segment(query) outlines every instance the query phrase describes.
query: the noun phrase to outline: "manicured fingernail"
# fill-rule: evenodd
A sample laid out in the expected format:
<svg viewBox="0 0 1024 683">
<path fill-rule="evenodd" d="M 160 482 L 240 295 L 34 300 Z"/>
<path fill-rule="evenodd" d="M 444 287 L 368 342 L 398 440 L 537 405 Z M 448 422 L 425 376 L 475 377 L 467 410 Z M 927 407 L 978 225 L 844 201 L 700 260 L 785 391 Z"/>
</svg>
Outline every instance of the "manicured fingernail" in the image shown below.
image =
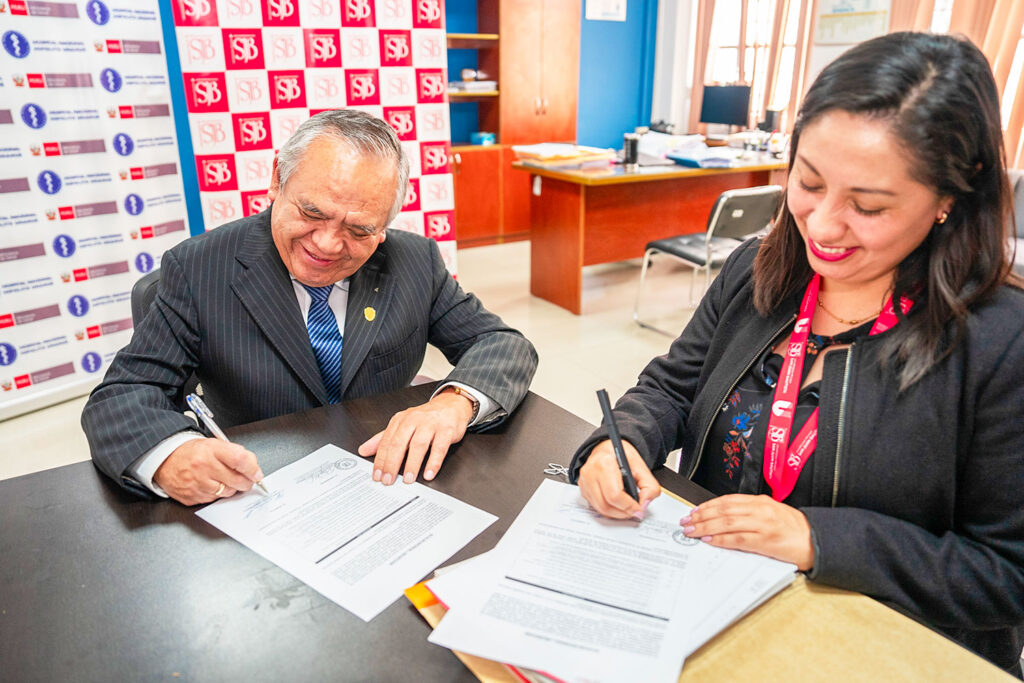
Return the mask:
<svg viewBox="0 0 1024 683">
<path fill-rule="evenodd" d="M 428 469 L 424 473 L 424 478 L 429 481 L 429 480 L 433 480 L 435 474 L 433 470 Z"/>
<path fill-rule="evenodd" d="M 641 509 L 641 511 L 634 514 L 632 517 L 638 521 L 643 521 L 644 517 L 644 513 Z"/>
<path fill-rule="evenodd" d="M 412 484 L 415 480 L 415 474 L 410 472 L 406 472 L 403 477 L 403 482 L 406 484 Z"/>
<path fill-rule="evenodd" d="M 712 539 L 712 537 L 708 535 L 709 536 L 701 536 L 700 540 L 705 543 L 709 543 Z"/>
<path fill-rule="evenodd" d="M 691 520 L 691 515 L 688 515 L 680 519 L 680 525 L 684 526 L 688 524 Z"/>
<path fill-rule="evenodd" d="M 651 501 L 647 500 L 643 502 L 642 507 L 642 511 L 646 511 Z"/>
<path fill-rule="evenodd" d="M 693 532 L 695 529 L 695 527 L 691 525 L 687 525 L 682 527 L 685 534 L 689 534 Z"/>
<path fill-rule="evenodd" d="M 389 473 L 385 474 L 384 474 L 382 479 L 382 483 L 387 486 L 392 484 L 393 480 L 393 476 Z"/>
<path fill-rule="evenodd" d="M 377 482 L 381 481 L 382 475 L 382 471 L 378 469 L 375 469 L 372 476 L 373 481 Z"/>
</svg>

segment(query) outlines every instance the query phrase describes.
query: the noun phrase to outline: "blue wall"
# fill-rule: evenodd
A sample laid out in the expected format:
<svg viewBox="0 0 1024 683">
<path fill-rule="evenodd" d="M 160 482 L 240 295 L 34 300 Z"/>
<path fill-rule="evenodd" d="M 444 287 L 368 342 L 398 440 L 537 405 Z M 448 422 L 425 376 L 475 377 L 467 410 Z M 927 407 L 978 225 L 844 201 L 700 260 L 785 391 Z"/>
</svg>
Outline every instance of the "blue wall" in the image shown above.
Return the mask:
<svg viewBox="0 0 1024 683">
<path fill-rule="evenodd" d="M 605 147 L 621 148 L 623 133 L 632 131 L 636 126 L 650 124 L 654 68 L 654 57 L 658 0 L 627 0 L 627 18 L 626 22 L 590 21 L 581 17 L 580 73 L 577 130 L 577 141 L 581 144 Z M 583 17 L 587 0 L 583 0 Z"/>
</svg>

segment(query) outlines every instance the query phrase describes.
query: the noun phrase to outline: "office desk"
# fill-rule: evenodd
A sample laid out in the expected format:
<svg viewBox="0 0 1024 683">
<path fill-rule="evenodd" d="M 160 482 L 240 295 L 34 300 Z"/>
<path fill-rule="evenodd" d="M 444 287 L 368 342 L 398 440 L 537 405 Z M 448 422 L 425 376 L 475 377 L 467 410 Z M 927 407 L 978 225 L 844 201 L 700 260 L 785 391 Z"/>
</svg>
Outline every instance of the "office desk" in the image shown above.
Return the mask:
<svg viewBox="0 0 1024 683">
<path fill-rule="evenodd" d="M 517 162 L 512 167 L 540 178 L 540 194 L 531 194 L 531 263 L 530 290 L 532 294 L 556 304 L 578 315 L 581 311 L 582 270 L 584 266 L 641 257 L 647 242 L 676 235 L 704 231 L 714 201 L 725 190 L 784 182 L 778 174 L 786 170 L 786 164 L 770 158 L 752 160 L 750 165 L 727 169 L 701 169 L 681 167 L 642 167 L 628 174 L 618 165 L 603 169 L 563 170 L 542 169 Z"/>
<path fill-rule="evenodd" d="M 255 681 L 374 680 L 469 681 L 475 679 L 451 652 L 427 642 L 428 626 L 403 597 L 366 624 L 195 516 L 195 510 L 170 501 L 144 502 L 120 490 L 85 462 L 0 482 L 0 679 L 8 681 L 119 681 L 124 680 Z M 788 590 L 708 645 L 686 663 L 683 680 L 740 680 L 739 671 L 767 670 L 797 680 L 854 670 L 886 680 L 950 677 L 976 681 L 999 674 L 995 667 L 870 599 L 839 591 L 800 587 Z M 511 420 L 492 432 L 470 435 L 453 451 L 433 486 L 499 516 L 498 520 L 451 560 L 455 562 L 491 549 L 539 484 L 547 462 L 565 462 L 592 426 L 532 393 Z M 425 385 L 227 430 L 231 437 L 256 452 L 268 474 L 330 441 L 350 451 L 384 425 L 393 412 L 425 400 L 433 387 Z M 707 492 L 667 470 L 660 470 L 659 481 L 697 503 Z M 734 633 L 748 640 L 738 649 Z M 791 643 L 794 629 L 804 629 Z"/>
</svg>

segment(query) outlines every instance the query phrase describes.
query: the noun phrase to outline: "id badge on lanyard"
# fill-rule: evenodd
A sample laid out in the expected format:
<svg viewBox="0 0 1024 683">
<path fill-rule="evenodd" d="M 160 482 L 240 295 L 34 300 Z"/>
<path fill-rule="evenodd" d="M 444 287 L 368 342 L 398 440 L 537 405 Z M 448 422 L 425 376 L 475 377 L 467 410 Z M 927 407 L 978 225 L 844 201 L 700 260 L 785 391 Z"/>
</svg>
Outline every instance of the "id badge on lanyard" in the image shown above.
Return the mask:
<svg viewBox="0 0 1024 683">
<path fill-rule="evenodd" d="M 815 409 L 795 437 L 791 438 L 797 400 L 803 376 L 803 369 L 813 316 L 820 286 L 820 275 L 815 273 L 805 292 L 797 319 L 785 353 L 777 384 L 773 393 L 765 444 L 763 474 L 772 491 L 772 498 L 780 502 L 790 495 L 803 468 L 816 448 L 819 410 Z M 875 335 L 894 327 L 898 322 L 891 296 L 868 334 Z M 901 297 L 900 306 L 905 315 L 914 304 L 909 298 Z"/>
</svg>

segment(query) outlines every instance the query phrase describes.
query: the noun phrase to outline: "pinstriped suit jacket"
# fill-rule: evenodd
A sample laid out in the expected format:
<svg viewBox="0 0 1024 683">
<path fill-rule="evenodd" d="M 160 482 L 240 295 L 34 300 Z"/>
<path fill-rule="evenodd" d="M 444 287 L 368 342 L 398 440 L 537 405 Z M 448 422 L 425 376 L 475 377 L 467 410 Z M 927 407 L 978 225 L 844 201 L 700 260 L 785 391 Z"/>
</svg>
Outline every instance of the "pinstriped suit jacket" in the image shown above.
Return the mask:
<svg viewBox="0 0 1024 683">
<path fill-rule="evenodd" d="M 131 342 L 117 354 L 101 384 L 93 391 L 81 417 L 95 466 L 123 486 L 137 492 L 141 489 L 122 473 L 129 464 L 169 435 L 195 426 L 180 410 L 183 383 L 194 372 L 204 387 L 204 395 L 222 428 L 325 405 L 328 400 L 289 275 L 273 243 L 268 210 L 180 243 L 162 257 L 160 285 L 153 306 L 134 332 Z M 428 342 L 438 347 L 455 367 L 448 378 L 481 390 L 510 414 L 525 395 L 536 368 L 537 354 L 528 340 L 485 309 L 476 297 L 463 291 L 447 271 L 433 240 L 394 230 L 350 280 L 341 372 L 342 400 L 393 390 L 408 385 L 421 365 Z M 367 306 L 377 311 L 372 322 L 363 314 Z"/>
</svg>

